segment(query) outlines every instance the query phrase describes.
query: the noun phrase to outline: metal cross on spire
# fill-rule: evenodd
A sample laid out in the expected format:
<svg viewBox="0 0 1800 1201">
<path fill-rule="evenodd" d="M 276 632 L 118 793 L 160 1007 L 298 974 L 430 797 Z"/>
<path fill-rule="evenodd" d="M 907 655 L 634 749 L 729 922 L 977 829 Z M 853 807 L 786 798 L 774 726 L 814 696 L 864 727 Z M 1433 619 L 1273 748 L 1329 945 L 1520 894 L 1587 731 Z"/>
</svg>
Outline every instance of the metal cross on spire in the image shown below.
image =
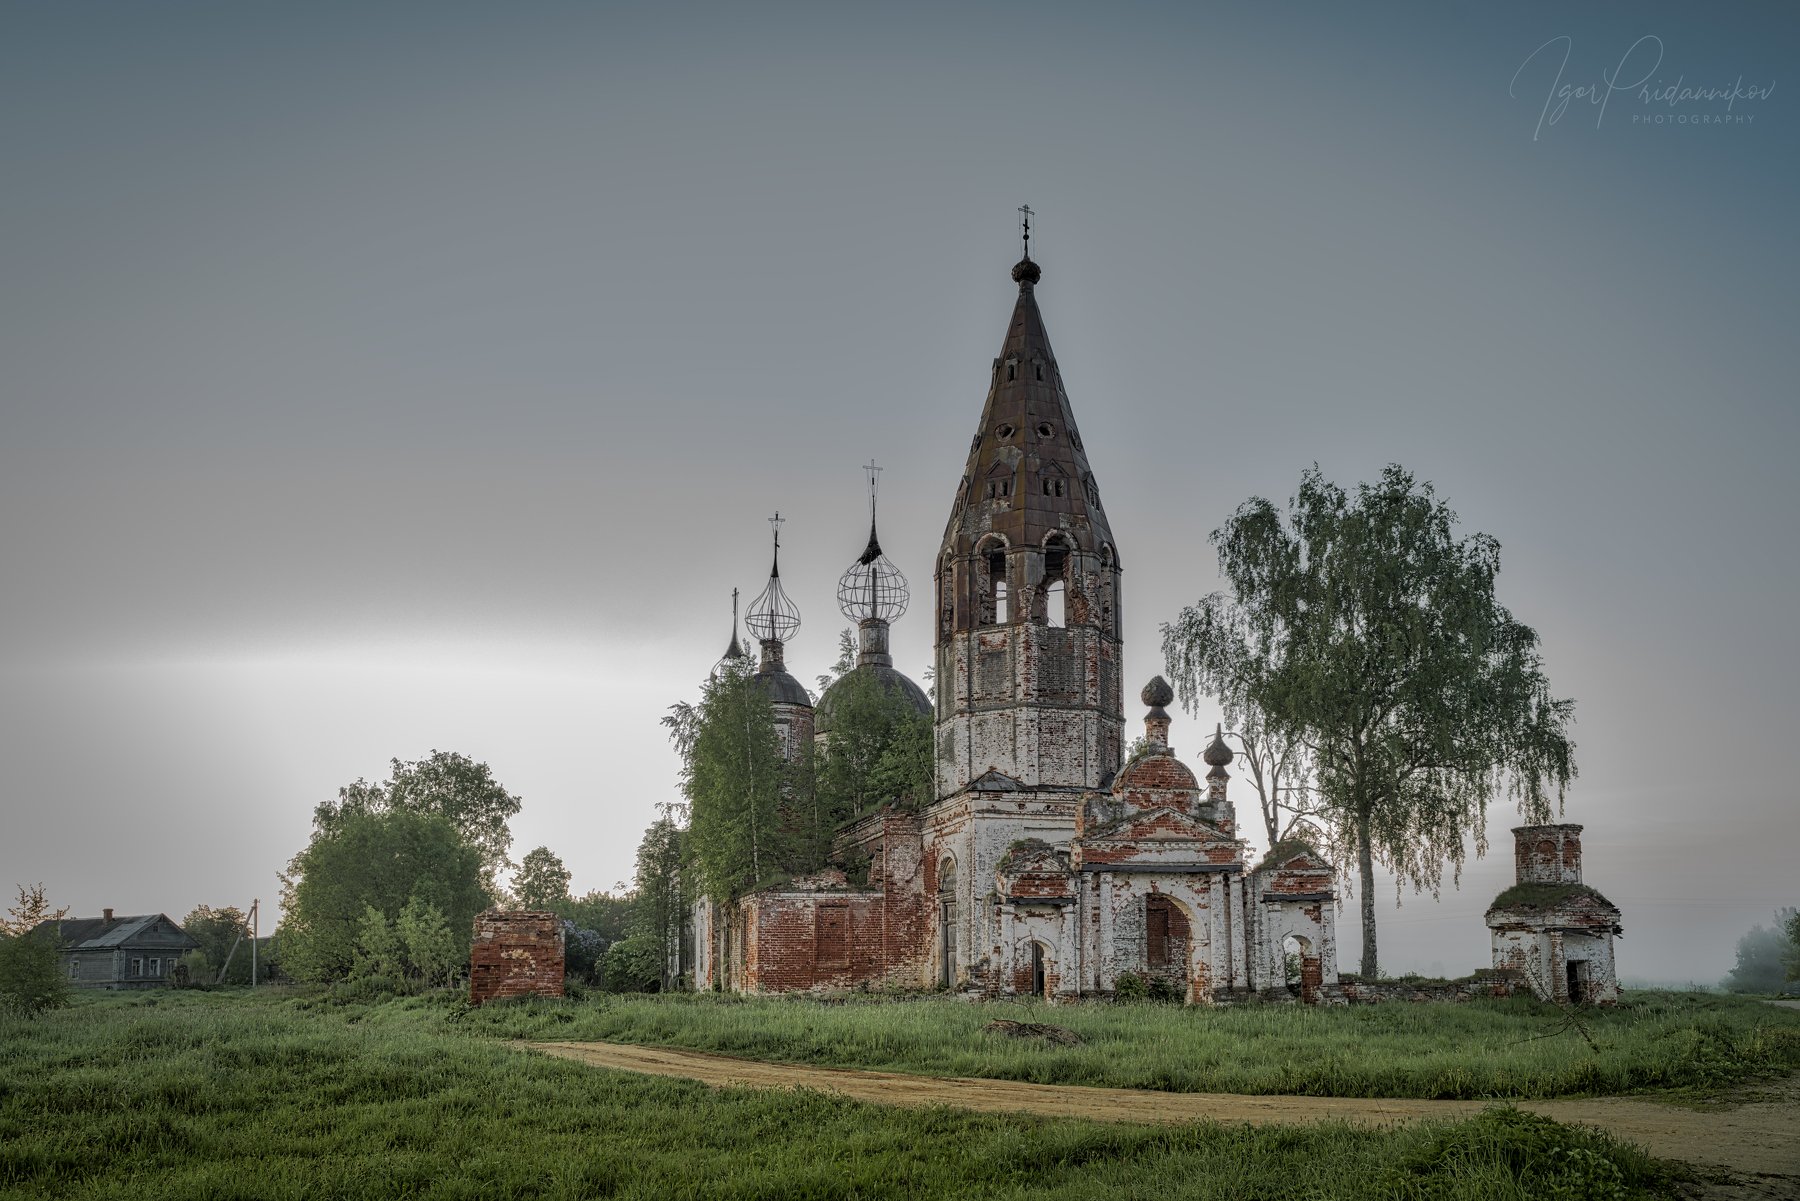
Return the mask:
<svg viewBox="0 0 1800 1201">
<path fill-rule="evenodd" d="M 878 482 L 877 477 L 881 469 L 872 458 L 870 463 L 864 465 L 864 470 L 868 473 L 869 479 L 871 518 L 872 530 L 874 525 L 876 506 L 876 498 Z"/>
<path fill-rule="evenodd" d="M 1030 219 L 1034 214 L 1028 205 L 1022 205 L 1018 210 L 1023 216 L 1023 245 L 1024 249 L 1023 258 L 1029 261 Z"/>
</svg>

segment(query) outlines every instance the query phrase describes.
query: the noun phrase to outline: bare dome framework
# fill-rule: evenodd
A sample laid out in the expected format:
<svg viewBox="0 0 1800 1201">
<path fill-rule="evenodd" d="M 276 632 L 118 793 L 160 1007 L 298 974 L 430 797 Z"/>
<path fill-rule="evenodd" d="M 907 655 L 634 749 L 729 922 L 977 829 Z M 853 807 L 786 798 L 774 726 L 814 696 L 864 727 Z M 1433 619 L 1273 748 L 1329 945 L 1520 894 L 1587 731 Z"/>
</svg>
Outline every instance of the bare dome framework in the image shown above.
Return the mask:
<svg viewBox="0 0 1800 1201">
<path fill-rule="evenodd" d="M 779 527 L 786 522 L 777 512 L 769 519 L 773 537 L 773 556 L 770 576 L 766 587 L 749 605 L 745 621 L 746 628 L 763 643 L 784 643 L 790 640 L 800 627 L 800 614 L 797 606 L 787 595 L 781 583 L 779 571 Z"/>
<path fill-rule="evenodd" d="M 867 546 L 857 560 L 849 566 L 840 578 L 837 594 L 840 609 L 847 619 L 859 624 L 872 620 L 890 622 L 899 618 L 906 611 L 910 598 L 909 586 L 904 575 L 887 557 L 879 544 L 876 520 L 878 466 L 872 461 L 864 466 L 869 478 L 870 531 Z"/>
</svg>

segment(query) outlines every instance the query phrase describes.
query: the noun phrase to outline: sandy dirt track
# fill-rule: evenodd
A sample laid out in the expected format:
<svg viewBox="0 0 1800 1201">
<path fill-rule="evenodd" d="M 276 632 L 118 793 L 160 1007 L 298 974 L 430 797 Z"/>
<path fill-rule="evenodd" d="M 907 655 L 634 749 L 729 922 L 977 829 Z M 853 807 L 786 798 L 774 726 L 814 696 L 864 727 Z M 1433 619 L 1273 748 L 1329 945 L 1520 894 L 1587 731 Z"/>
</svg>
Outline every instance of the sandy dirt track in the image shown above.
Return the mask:
<svg viewBox="0 0 1800 1201">
<path fill-rule="evenodd" d="M 1176 1123 L 1207 1119 L 1222 1122 L 1299 1123 L 1335 1120 L 1372 1124 L 1473 1116 L 1491 1102 L 1182 1093 L 930 1076 L 773 1063 L 694 1051 L 599 1042 L 520 1043 L 514 1045 L 604 1068 L 692 1079 L 715 1087 L 804 1088 L 874 1103 L 913 1106 L 944 1105 L 985 1112 L 1021 1112 L 1046 1116 L 1127 1122 Z M 1633 1098 L 1517 1102 L 1519 1107 L 1557 1120 L 1596 1127 L 1644 1147 L 1657 1156 L 1753 1175 L 1779 1188 L 1790 1182 L 1800 1191 L 1800 1077 L 1727 1109 L 1701 1112 Z"/>
</svg>

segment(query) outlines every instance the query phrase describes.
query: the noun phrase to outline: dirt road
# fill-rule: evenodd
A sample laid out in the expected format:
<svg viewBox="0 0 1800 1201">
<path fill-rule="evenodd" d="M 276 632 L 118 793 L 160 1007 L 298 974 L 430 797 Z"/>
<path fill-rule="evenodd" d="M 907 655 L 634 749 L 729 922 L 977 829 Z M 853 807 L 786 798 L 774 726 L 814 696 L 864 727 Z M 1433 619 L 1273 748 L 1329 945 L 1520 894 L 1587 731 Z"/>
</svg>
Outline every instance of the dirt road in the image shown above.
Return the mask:
<svg viewBox="0 0 1800 1201">
<path fill-rule="evenodd" d="M 927 1076 L 770 1063 L 686 1050 L 591 1042 L 518 1043 L 517 1045 L 605 1068 L 693 1079 L 717 1087 L 806 1088 L 873 1103 L 919 1106 L 939 1104 L 986 1112 L 1023 1112 L 1048 1116 L 1130 1122 L 1173 1123 L 1207 1119 L 1223 1122 L 1298 1123 L 1333 1120 L 1377 1124 L 1432 1118 L 1463 1118 L 1480 1112 L 1489 1102 L 1180 1093 Z M 1519 1107 L 1559 1120 L 1596 1127 L 1645 1147 L 1655 1155 L 1756 1176 L 1779 1189 L 1791 1182 L 1800 1196 L 1800 1077 L 1754 1094 L 1755 1099 L 1724 1110 L 1701 1112 L 1634 1098 L 1518 1102 Z"/>
</svg>

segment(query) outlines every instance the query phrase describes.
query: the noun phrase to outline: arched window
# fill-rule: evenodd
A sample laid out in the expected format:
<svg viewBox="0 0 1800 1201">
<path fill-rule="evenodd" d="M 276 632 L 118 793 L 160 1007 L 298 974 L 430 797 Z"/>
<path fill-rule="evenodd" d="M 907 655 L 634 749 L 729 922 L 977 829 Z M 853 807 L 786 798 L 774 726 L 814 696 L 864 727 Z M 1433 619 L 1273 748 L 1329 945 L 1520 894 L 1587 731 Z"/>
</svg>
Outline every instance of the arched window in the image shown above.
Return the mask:
<svg viewBox="0 0 1800 1201">
<path fill-rule="evenodd" d="M 1059 537 L 1053 536 L 1045 543 L 1044 573 L 1045 589 L 1045 620 L 1047 625 L 1054 628 L 1064 628 L 1068 625 L 1067 582 L 1069 559 L 1068 544 Z"/>
<path fill-rule="evenodd" d="M 988 571 L 995 624 L 1006 624 L 1009 619 L 1009 606 L 1008 583 L 1006 576 L 1006 557 L 1002 551 L 996 550 L 988 554 Z"/>
</svg>

